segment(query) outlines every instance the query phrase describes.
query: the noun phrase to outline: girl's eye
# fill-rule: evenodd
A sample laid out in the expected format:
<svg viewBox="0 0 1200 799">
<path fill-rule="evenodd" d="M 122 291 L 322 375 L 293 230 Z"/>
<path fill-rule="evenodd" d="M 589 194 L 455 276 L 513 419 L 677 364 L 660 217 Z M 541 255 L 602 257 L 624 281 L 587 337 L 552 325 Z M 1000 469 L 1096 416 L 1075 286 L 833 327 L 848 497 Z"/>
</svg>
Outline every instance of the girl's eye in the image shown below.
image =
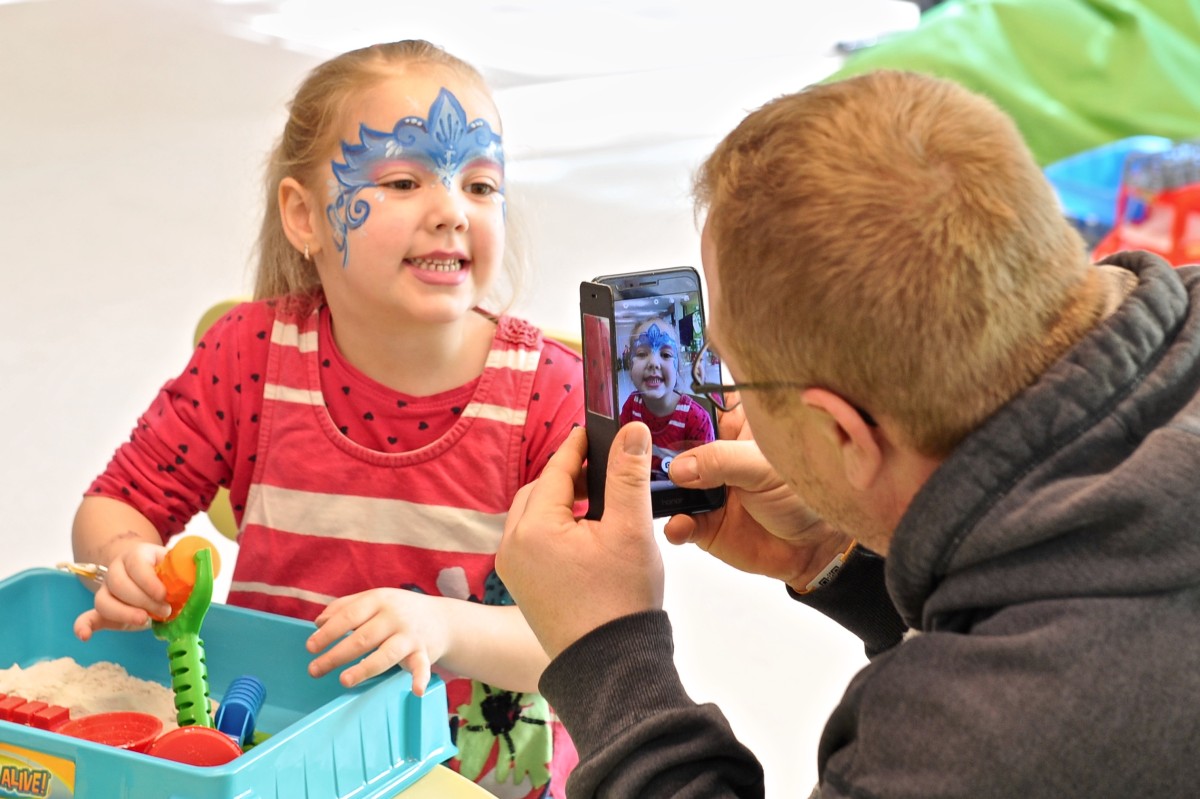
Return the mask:
<svg viewBox="0 0 1200 799">
<path fill-rule="evenodd" d="M 467 193 L 479 196 L 489 196 L 498 190 L 495 186 L 490 183 L 477 181 L 467 184 L 466 189 Z"/>
<path fill-rule="evenodd" d="M 660 352 L 660 356 L 661 358 L 669 360 L 674 358 L 674 351 L 669 348 L 663 348 Z"/>
<path fill-rule="evenodd" d="M 386 181 L 380 184 L 382 187 L 396 189 L 402 191 L 410 191 L 415 189 L 419 186 L 414 179 L 408 178 L 398 178 L 398 179 Z"/>
</svg>

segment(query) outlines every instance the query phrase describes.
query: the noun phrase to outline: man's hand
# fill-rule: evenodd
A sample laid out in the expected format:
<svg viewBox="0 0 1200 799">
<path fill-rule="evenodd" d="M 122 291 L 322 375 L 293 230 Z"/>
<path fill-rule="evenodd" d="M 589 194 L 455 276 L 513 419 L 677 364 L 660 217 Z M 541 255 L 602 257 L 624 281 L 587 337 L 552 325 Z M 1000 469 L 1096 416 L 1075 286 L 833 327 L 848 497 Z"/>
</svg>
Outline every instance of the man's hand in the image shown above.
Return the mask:
<svg viewBox="0 0 1200 799">
<path fill-rule="evenodd" d="M 852 538 L 830 527 L 786 484 L 758 449 L 740 407 L 723 415 L 720 421 L 721 439 L 683 452 L 671 464 L 671 479 L 685 488 L 710 488 L 727 485 L 727 499 L 724 508 L 693 516 L 672 516 L 664 530 L 668 541 L 677 545 L 692 543 L 739 570 L 779 579 L 800 591 L 839 553 L 848 547 Z"/>
<path fill-rule="evenodd" d="M 580 483 L 587 446 L 584 429 L 574 429 L 545 467 L 537 480 L 518 491 L 506 520 L 505 531 L 496 557 L 496 569 L 551 659 L 593 629 L 622 616 L 663 606 L 663 565 L 653 531 L 649 485 L 651 440 L 648 428 L 639 422 L 622 427 L 615 438 L 609 457 L 603 518 L 599 522 L 573 518 L 576 485 Z"/>
</svg>

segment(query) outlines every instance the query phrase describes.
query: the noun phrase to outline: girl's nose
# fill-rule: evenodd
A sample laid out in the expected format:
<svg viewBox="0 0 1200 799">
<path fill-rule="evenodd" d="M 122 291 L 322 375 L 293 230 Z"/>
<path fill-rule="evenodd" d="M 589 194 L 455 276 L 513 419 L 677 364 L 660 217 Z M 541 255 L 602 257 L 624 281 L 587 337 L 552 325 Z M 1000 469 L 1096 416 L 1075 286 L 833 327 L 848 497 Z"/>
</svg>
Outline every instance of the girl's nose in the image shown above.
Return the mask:
<svg viewBox="0 0 1200 799">
<path fill-rule="evenodd" d="M 447 187 L 443 184 L 438 184 L 430 187 L 433 197 L 430 215 L 430 222 L 437 231 L 450 231 L 465 232 L 469 226 L 466 199 L 457 187 Z"/>
</svg>

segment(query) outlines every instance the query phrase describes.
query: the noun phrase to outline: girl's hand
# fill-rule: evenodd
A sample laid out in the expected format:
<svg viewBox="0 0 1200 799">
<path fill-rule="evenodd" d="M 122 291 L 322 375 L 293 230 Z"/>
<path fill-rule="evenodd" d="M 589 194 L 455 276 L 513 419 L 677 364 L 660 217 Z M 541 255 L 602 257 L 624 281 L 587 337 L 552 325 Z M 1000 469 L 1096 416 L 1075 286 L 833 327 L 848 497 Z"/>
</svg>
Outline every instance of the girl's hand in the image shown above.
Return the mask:
<svg viewBox="0 0 1200 799">
<path fill-rule="evenodd" d="M 445 598 L 433 597 L 404 589 L 378 588 L 340 598 L 329 604 L 315 620 L 318 629 L 306 641 L 307 650 L 314 654 L 333 646 L 310 663 L 308 672 L 314 677 L 321 677 L 339 666 L 359 658 L 363 659 L 341 672 L 340 683 L 346 687 L 352 687 L 399 664 L 412 674 L 414 695 L 423 696 L 430 679 L 432 665 L 440 660 L 449 648 L 449 624 L 441 609 Z"/>
<path fill-rule="evenodd" d="M 94 608 L 84 612 L 76 620 L 73 627 L 75 635 L 82 641 L 88 641 L 95 631 L 104 629 L 123 630 L 143 629 L 149 623 L 151 614 L 161 617 L 169 615 L 171 611 L 170 605 L 165 602 L 166 589 L 155 573 L 155 567 L 166 555 L 166 547 L 139 541 L 123 549 L 117 557 L 107 564 L 108 572 L 95 595 Z"/>
</svg>

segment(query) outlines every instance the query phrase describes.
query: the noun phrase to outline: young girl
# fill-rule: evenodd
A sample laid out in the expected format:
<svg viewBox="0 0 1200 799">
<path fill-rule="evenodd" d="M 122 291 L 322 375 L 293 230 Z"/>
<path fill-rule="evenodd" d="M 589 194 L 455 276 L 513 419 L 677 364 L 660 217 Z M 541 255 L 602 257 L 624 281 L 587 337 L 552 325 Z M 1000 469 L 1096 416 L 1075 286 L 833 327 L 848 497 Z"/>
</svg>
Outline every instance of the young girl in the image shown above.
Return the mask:
<svg viewBox="0 0 1200 799">
<path fill-rule="evenodd" d="M 92 608 L 76 620 L 76 634 L 85 641 L 97 629 L 138 627 L 164 611 L 164 589 L 153 573 L 167 542 L 226 485 L 239 526 L 239 550 L 229 603 L 316 621 L 310 671 L 316 677 L 357 659 L 339 678 L 350 687 L 399 663 L 413 673 L 414 692 L 423 693 L 435 663 L 447 676 L 450 714 L 460 753 L 453 766 L 500 796 L 561 796 L 575 751 L 536 688 L 546 657 L 494 571 L 494 555 L 513 494 L 537 476 L 548 457 L 583 415 L 580 359 L 524 321 L 488 313 L 480 305 L 499 276 L 505 245 L 504 164 L 500 119 L 484 80 L 473 68 L 427 42 L 405 41 L 348 52 L 316 68 L 299 89 L 269 169 L 255 301 L 237 307 L 210 329 L 180 376 L 167 383 L 81 503 L 73 528 L 75 557 L 110 567 Z"/>
<path fill-rule="evenodd" d="M 653 445 L 652 478 L 666 480 L 670 459 L 681 451 L 714 440 L 715 436 L 711 416 L 694 398 L 677 390 L 679 370 L 679 346 L 677 333 L 673 324 L 662 318 L 654 317 L 638 323 L 631 332 L 629 348 L 629 373 L 634 390 L 623 403 L 619 419 L 621 426 L 635 420 L 649 426 Z"/>
</svg>

